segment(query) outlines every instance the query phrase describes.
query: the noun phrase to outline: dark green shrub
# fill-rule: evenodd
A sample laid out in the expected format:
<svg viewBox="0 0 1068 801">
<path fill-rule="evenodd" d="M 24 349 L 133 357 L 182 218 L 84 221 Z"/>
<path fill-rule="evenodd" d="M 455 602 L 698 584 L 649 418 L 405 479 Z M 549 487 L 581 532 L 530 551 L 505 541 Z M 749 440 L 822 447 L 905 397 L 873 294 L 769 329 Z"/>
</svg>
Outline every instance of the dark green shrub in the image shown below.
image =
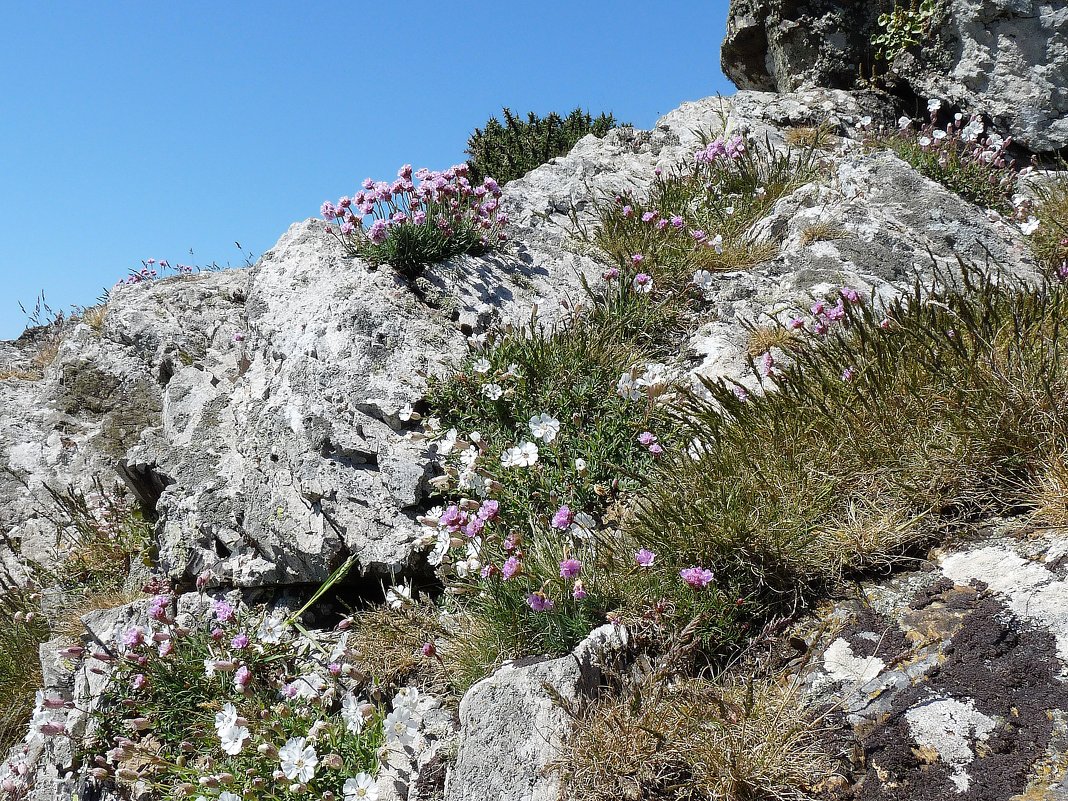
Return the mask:
<svg viewBox="0 0 1068 801">
<path fill-rule="evenodd" d="M 473 181 L 478 181 L 489 175 L 494 176 L 501 185 L 522 176 L 553 158 L 566 154 L 578 140 L 591 133 L 600 137 L 619 125 L 612 115 L 603 113 L 595 118 L 578 108 L 565 117 L 552 113 L 542 118 L 532 112 L 528 113 L 526 122 L 504 107 L 504 124 L 494 117 L 487 122 L 484 129 L 477 128 L 469 138 L 466 151 L 470 156 L 469 163 Z"/>
</svg>

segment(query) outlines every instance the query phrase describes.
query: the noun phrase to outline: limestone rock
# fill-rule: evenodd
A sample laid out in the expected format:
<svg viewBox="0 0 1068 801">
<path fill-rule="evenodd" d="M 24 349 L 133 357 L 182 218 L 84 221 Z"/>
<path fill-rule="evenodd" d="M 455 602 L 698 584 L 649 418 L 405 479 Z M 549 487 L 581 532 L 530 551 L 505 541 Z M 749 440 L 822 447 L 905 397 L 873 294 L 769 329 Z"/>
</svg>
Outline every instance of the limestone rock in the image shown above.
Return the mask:
<svg viewBox="0 0 1068 801">
<path fill-rule="evenodd" d="M 508 664 L 475 685 L 465 694 L 460 707 L 460 747 L 456 763 L 446 780 L 446 801 L 555 801 L 559 796 L 559 781 L 550 768 L 569 732 L 570 720 L 559 701 L 574 702 L 591 695 L 601 684 L 601 668 L 606 658 L 626 648 L 627 638 L 625 629 L 609 625 L 598 628 L 568 656 L 558 659 Z"/>
<path fill-rule="evenodd" d="M 1031 0 L 944 0 L 923 43 L 898 56 L 891 65 L 877 64 L 874 68 L 905 100 L 940 98 L 969 112 L 989 115 L 1000 129 L 1034 152 L 1052 152 L 1068 146 L 1068 9 L 1063 4 Z M 870 43 L 884 5 L 856 0 L 732 0 L 721 54 L 723 71 L 741 89 L 786 92 L 809 87 L 856 88 L 873 72 L 874 47 Z M 911 101 L 905 111 L 916 111 Z"/>
</svg>

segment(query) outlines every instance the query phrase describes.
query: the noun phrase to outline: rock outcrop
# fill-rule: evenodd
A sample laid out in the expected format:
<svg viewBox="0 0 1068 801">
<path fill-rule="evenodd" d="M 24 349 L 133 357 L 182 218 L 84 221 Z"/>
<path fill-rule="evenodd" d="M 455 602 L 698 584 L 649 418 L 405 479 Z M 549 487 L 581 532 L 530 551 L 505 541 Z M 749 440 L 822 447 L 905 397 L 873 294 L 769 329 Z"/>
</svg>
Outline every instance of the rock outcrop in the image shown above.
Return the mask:
<svg viewBox="0 0 1068 801">
<path fill-rule="evenodd" d="M 856 0 L 732 0 L 722 50 L 722 70 L 741 89 L 787 92 L 814 87 L 849 89 L 864 85 L 875 75 L 903 98 L 908 111 L 916 112 L 916 100 L 937 98 L 966 111 L 988 115 L 1001 130 L 1032 151 L 1047 153 L 1068 147 L 1068 9 L 1063 4 L 1029 0 L 940 0 L 922 42 L 903 50 L 888 63 L 877 59 L 871 36 L 879 32 L 878 16 L 894 5 Z"/>
</svg>

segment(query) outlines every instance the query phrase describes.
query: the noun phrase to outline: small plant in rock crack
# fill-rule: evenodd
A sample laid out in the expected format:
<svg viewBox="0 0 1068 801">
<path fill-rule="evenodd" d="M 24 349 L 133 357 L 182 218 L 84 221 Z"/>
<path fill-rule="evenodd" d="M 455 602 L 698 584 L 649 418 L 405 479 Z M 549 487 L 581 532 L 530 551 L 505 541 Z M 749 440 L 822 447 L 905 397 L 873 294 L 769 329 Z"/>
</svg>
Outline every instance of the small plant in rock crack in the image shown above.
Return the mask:
<svg viewBox="0 0 1068 801">
<path fill-rule="evenodd" d="M 350 255 L 362 258 L 374 266 L 388 264 L 408 278 L 416 278 L 424 266 L 461 254 L 477 254 L 493 248 L 507 239 L 508 215 L 499 209 L 501 189 L 491 176 L 474 185 L 469 182 L 469 165 L 461 164 L 440 172 L 421 169 L 413 171 L 410 165 L 401 166 L 396 180 L 376 182 L 369 178 L 363 181 L 361 190 L 352 197 L 342 197 L 335 203 L 328 201 L 322 204 L 321 213 L 327 224 L 324 230 L 339 241 Z"/>
<path fill-rule="evenodd" d="M 889 149 L 921 173 L 979 206 L 997 211 L 1018 221 L 1026 232 L 1031 223 L 1030 202 L 1014 202 L 1014 195 L 1019 178 L 1031 172 L 1030 165 L 1022 169 L 1007 153 L 1012 141 L 989 130 L 980 114 L 967 119 L 962 113 L 955 113 L 947 120 L 942 110 L 942 101 L 935 99 L 928 102 L 929 119 L 919 125 L 906 115 L 900 118 L 896 132 L 873 131 L 867 143 L 874 147 Z"/>
<path fill-rule="evenodd" d="M 877 23 L 881 31 L 872 35 L 871 42 L 876 49 L 876 58 L 887 62 L 891 62 L 910 48 L 919 46 L 930 33 L 932 25 L 941 5 L 941 0 L 910 0 L 906 6 L 896 1 L 892 10 L 879 16 Z"/>
<path fill-rule="evenodd" d="M 694 154 L 693 161 L 665 172 L 658 168 L 648 201 L 624 193 L 600 208 L 597 228 L 587 238 L 619 264 L 637 260 L 672 288 L 680 289 L 688 283 L 695 270 L 711 272 L 748 268 L 775 256 L 775 244 L 753 242 L 748 238 L 751 225 L 766 215 L 776 201 L 815 176 L 817 164 L 814 148 L 777 152 L 768 143 L 755 147 L 739 136 L 710 140 Z"/>
<path fill-rule="evenodd" d="M 445 464 L 445 474 L 435 481 L 447 502 L 422 517 L 431 564 L 440 565 L 449 582 L 451 595 L 479 620 L 476 629 L 495 638 L 502 650 L 491 658 L 566 651 L 599 623 L 618 597 L 614 578 L 602 570 L 622 500 L 640 484 L 640 475 L 676 443 L 663 408 L 674 384 L 667 367 L 656 358 L 665 355 L 682 303 L 689 301 L 655 289 L 646 273 L 611 269 L 598 289 L 591 288 L 590 305 L 579 308 L 565 325 L 505 330 L 496 341 L 483 337 L 473 343 L 475 351 L 456 375 L 432 383 L 429 395 L 438 452 Z"/>
<path fill-rule="evenodd" d="M 393 698 L 391 712 L 371 700 L 373 691 L 355 663 L 345 632 L 314 635 L 278 616 L 241 612 L 223 599 L 202 598 L 197 622 L 174 619 L 172 597 L 157 596 L 150 605 L 150 624 L 117 631 L 111 644 L 88 655 L 90 665 L 109 668 L 109 681 L 100 706 L 93 716 L 96 724 L 86 758 L 92 777 L 177 798 L 217 798 L 226 801 L 247 797 L 282 799 L 329 797 L 340 799 L 378 798 L 374 777 L 381 767 L 403 773 L 424 741 L 420 729 L 423 716 L 437 704 L 414 688 L 403 689 Z"/>
<path fill-rule="evenodd" d="M 171 272 L 177 275 L 189 275 L 200 269 L 193 265 L 177 264 L 173 265 L 167 260 L 157 260 L 153 258 L 142 260 L 142 268 L 138 270 L 131 269 L 127 278 L 118 283 L 123 284 L 138 284 L 153 281 Z"/>
</svg>

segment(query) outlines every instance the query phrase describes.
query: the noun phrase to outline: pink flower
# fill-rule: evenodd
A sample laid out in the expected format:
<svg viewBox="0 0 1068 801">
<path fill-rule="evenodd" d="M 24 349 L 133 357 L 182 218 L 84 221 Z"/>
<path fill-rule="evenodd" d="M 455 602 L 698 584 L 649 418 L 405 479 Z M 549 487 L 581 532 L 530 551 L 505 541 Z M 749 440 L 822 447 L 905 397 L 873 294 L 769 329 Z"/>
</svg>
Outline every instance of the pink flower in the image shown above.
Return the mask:
<svg viewBox="0 0 1068 801">
<path fill-rule="evenodd" d="M 859 303 L 859 292 L 855 289 L 846 287 L 841 289 L 840 292 L 841 296 L 847 301 L 851 303 Z"/>
<path fill-rule="evenodd" d="M 212 611 L 218 621 L 222 623 L 226 623 L 231 622 L 235 616 L 234 608 L 224 600 L 219 599 L 214 601 L 212 605 Z"/>
<path fill-rule="evenodd" d="M 389 234 L 388 229 L 388 224 L 383 220 L 380 219 L 373 222 L 368 231 L 368 236 L 371 241 L 377 245 L 383 244 L 388 238 Z"/>
<path fill-rule="evenodd" d="M 634 254 L 631 258 L 632 263 L 636 266 L 642 263 L 645 257 L 641 254 Z"/>
<path fill-rule="evenodd" d="M 633 208 L 629 205 L 625 205 L 622 210 L 622 213 L 625 218 L 629 218 L 633 216 Z"/>
<path fill-rule="evenodd" d="M 802 318 L 796 317 L 791 317 L 788 323 L 788 327 L 792 330 L 799 330 L 804 328 L 805 322 Z"/>
<path fill-rule="evenodd" d="M 575 600 L 583 600 L 587 597 L 587 593 L 581 580 L 574 582 L 572 594 Z"/>
<path fill-rule="evenodd" d="M 641 218 L 642 222 L 648 223 L 654 220 L 659 216 L 657 211 L 650 211 L 644 213 Z"/>
<path fill-rule="evenodd" d="M 605 281 L 610 281 L 615 279 L 619 277 L 620 273 L 619 269 L 614 267 L 610 267 L 603 272 L 602 277 Z"/>
<path fill-rule="evenodd" d="M 479 536 L 482 532 L 485 526 L 485 521 L 478 517 L 472 517 L 461 529 L 462 533 L 467 537 L 472 539 Z"/>
<path fill-rule="evenodd" d="M 561 578 L 569 580 L 576 578 L 579 574 L 583 564 L 578 560 L 570 558 L 560 562 L 559 569 L 559 573 Z"/>
<path fill-rule="evenodd" d="M 122 636 L 121 641 L 124 646 L 131 648 L 137 647 L 143 644 L 145 640 L 144 633 L 142 629 L 138 627 L 134 627 L 125 631 Z"/>
<path fill-rule="evenodd" d="M 521 569 L 521 564 L 518 558 L 511 556 L 506 560 L 502 566 L 501 571 L 503 578 L 506 580 L 513 578 Z"/>
<path fill-rule="evenodd" d="M 458 530 L 465 521 L 465 517 L 457 505 L 454 504 L 449 506 L 440 517 L 440 524 L 454 532 Z"/>
<path fill-rule="evenodd" d="M 646 273 L 638 273 L 633 280 L 633 285 L 636 291 L 643 292 L 643 293 L 650 292 L 652 288 L 652 276 Z"/>
<path fill-rule="evenodd" d="M 567 505 L 562 505 L 553 516 L 551 522 L 552 527 L 560 530 L 567 529 L 572 523 L 574 519 L 574 514 Z"/>
<path fill-rule="evenodd" d="M 712 582 L 714 576 L 711 570 L 698 567 L 692 567 L 681 570 L 679 575 L 689 586 L 696 589 L 703 588 Z"/>
<path fill-rule="evenodd" d="M 147 686 L 148 682 L 146 678 L 143 674 L 136 674 L 131 681 L 131 686 L 133 690 L 140 690 Z"/>
<path fill-rule="evenodd" d="M 766 351 L 763 355 L 761 361 L 761 368 L 766 376 L 771 376 L 774 372 L 774 367 L 775 361 L 770 351 Z"/>
<path fill-rule="evenodd" d="M 662 446 L 657 442 L 655 442 L 649 446 L 649 451 L 654 457 L 658 457 L 662 455 L 664 451 Z"/>
<path fill-rule="evenodd" d="M 437 654 L 435 645 L 431 642 L 425 642 L 422 647 L 422 652 L 425 657 L 430 658 L 434 657 Z"/>
<path fill-rule="evenodd" d="M 551 611 L 554 607 L 554 602 L 542 592 L 537 592 L 530 594 L 527 598 L 527 602 L 530 608 L 536 612 L 544 612 Z"/>
<path fill-rule="evenodd" d="M 248 647 L 250 641 L 248 636 L 244 633 L 240 633 L 231 640 L 231 648 L 238 650 Z"/>
<path fill-rule="evenodd" d="M 842 374 L 842 380 L 848 382 L 854 378 L 855 374 L 855 370 L 851 367 L 847 367 Z"/>
<path fill-rule="evenodd" d="M 656 557 L 655 553 L 645 548 L 643 548 L 635 553 L 635 559 L 637 564 L 642 567 L 650 567 L 654 562 Z"/>
<path fill-rule="evenodd" d="M 651 431 L 644 431 L 638 436 L 638 440 L 641 445 L 645 447 L 648 447 L 657 442 L 657 438 Z"/>
<path fill-rule="evenodd" d="M 487 500 L 483 501 L 478 511 L 478 517 L 483 520 L 489 522 L 498 518 L 499 514 L 499 502 L 495 500 Z"/>
<path fill-rule="evenodd" d="M 681 229 L 685 226 L 685 222 L 683 218 L 679 215 L 675 215 L 670 218 L 670 224 L 677 229 Z"/>
<path fill-rule="evenodd" d="M 237 689 L 243 689 L 251 683 L 252 679 L 252 674 L 250 670 L 247 666 L 242 665 L 237 670 L 234 677 L 234 684 Z"/>
</svg>

